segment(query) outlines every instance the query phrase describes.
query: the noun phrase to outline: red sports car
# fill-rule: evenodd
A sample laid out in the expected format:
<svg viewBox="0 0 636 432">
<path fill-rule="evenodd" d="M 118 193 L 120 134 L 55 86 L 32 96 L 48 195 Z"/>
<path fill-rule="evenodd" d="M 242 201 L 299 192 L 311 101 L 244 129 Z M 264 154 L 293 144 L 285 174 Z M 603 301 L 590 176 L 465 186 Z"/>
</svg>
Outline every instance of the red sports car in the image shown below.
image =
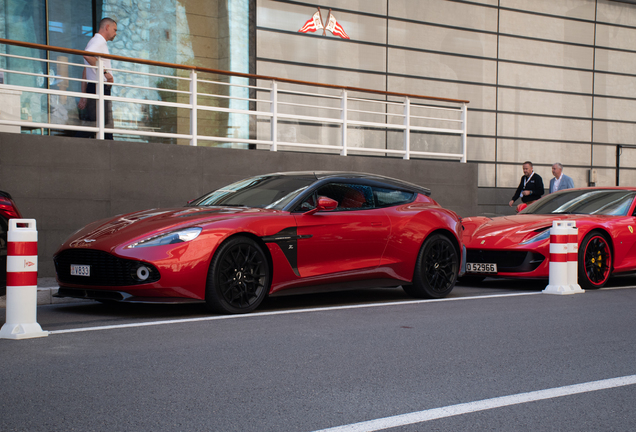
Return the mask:
<svg viewBox="0 0 636 432">
<path fill-rule="evenodd" d="M 90 224 L 67 239 L 54 257 L 59 289 L 58 296 L 96 299 L 102 301 L 182 303 L 204 300 L 211 310 L 223 313 L 244 313 L 256 309 L 266 296 L 286 293 L 369 287 L 402 286 L 407 293 L 417 297 L 440 298 L 449 294 L 454 286 L 462 263 L 461 220 L 454 212 L 440 207 L 431 197 L 429 189 L 386 177 L 358 173 L 296 172 L 255 176 L 221 188 L 193 201 L 183 208 L 152 209 L 119 216 Z"/>
<path fill-rule="evenodd" d="M 0 295 L 6 295 L 6 279 L 7 257 L 7 240 L 8 220 L 14 218 L 22 218 L 22 217 L 10 194 L 0 190 Z"/>
<path fill-rule="evenodd" d="M 545 196 L 516 215 L 492 218 L 484 217 L 465 218 L 463 222 L 465 229 L 463 239 L 467 250 L 465 279 L 476 281 L 489 276 L 524 278 L 549 278 L 549 236 L 553 221 L 567 220 L 576 222 L 578 230 L 578 283 L 585 288 L 599 288 L 605 285 L 610 275 L 636 271 L 636 211 L 635 206 L 636 188 L 603 188 L 597 187 L 565 190 Z"/>
</svg>

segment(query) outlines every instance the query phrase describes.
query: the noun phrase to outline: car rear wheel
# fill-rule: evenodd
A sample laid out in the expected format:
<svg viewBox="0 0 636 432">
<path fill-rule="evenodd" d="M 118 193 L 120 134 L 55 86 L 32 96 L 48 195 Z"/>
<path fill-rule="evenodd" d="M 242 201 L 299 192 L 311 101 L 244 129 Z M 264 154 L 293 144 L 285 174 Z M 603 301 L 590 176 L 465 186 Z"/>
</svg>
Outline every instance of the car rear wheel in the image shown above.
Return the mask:
<svg viewBox="0 0 636 432">
<path fill-rule="evenodd" d="M 267 259 L 260 246 L 254 241 L 245 237 L 235 237 L 222 244 L 213 257 L 208 274 L 206 292 L 206 302 L 209 308 L 218 313 L 235 314 L 251 312 L 259 306 L 269 291 L 270 271 Z"/>
<path fill-rule="evenodd" d="M 459 257 L 457 251 L 451 241 L 443 235 L 439 234 L 434 234 L 425 241 L 418 255 L 413 281 L 412 285 L 402 286 L 409 295 L 420 298 L 442 298 L 448 295 L 452 290 L 457 280 L 459 264 Z"/>
<path fill-rule="evenodd" d="M 600 288 L 606 284 L 611 272 L 613 258 L 609 241 L 605 235 L 599 232 L 591 232 L 586 236 L 582 242 L 578 252 L 579 264 L 578 262 L 579 283 L 583 288 L 590 289 Z"/>
</svg>

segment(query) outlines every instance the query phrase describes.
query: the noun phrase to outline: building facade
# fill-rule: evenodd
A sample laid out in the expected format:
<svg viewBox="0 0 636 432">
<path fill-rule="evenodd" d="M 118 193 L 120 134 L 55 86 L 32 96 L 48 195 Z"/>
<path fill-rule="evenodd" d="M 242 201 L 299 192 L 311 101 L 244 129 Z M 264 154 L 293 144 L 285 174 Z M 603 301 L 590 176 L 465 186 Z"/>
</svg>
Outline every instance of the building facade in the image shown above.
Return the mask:
<svg viewBox="0 0 636 432">
<path fill-rule="evenodd" d="M 513 211 L 507 205 L 521 175 L 521 163 L 530 159 L 546 184 L 552 176 L 550 166 L 559 161 L 577 185 L 636 185 L 636 4 L 632 1 L 594 0 L 323 0 L 319 2 L 273 0 L 0 0 L 0 37 L 79 49 L 83 49 L 101 17 L 110 16 L 119 22 L 118 38 L 111 44 L 111 54 L 322 83 L 403 93 L 469 100 L 468 141 L 468 163 L 478 165 L 479 209 L 482 214 L 505 214 Z M 345 39 L 327 31 L 304 33 L 298 31 L 318 9 L 325 24 L 331 13 L 351 39 Z M 232 130 L 237 137 L 250 135 L 250 123 L 228 116 L 211 119 L 210 127 Z M 119 120 L 152 126 L 148 113 L 142 109 L 115 113 Z M 22 112 L 36 116 L 43 101 L 22 98 Z M 58 112 L 73 118 L 73 101 L 67 102 Z M 79 73 L 63 70 L 60 75 Z M 457 145 L 451 141 L 437 145 Z"/>
<path fill-rule="evenodd" d="M 464 1 L 416 0 L 324 1 L 320 5 L 324 15 L 329 7 L 352 39 L 297 33 L 297 27 L 316 10 L 314 2 L 257 0 L 257 69 L 259 73 L 392 91 L 470 100 L 468 128 L 468 161 L 479 165 L 480 209 L 482 213 L 508 213 L 507 204 L 522 175 L 521 164 L 529 159 L 548 185 L 552 163 L 561 162 L 577 186 L 636 184 L 636 97 L 636 4 L 606 0 L 482 0 Z"/>
</svg>

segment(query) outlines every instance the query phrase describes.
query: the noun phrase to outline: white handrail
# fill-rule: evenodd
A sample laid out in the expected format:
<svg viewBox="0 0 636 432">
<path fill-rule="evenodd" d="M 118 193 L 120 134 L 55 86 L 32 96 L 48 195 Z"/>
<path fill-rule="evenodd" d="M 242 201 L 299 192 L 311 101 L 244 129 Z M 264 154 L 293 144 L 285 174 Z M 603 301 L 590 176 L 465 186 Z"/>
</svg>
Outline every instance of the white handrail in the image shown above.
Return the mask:
<svg viewBox="0 0 636 432">
<path fill-rule="evenodd" d="M 408 159 L 415 157 L 452 158 L 466 163 L 467 143 L 467 102 L 437 99 L 427 104 L 425 96 L 411 96 L 355 88 L 356 97 L 351 97 L 347 88 L 340 88 L 340 94 L 334 94 L 335 86 L 296 82 L 268 77 L 237 75 L 244 78 L 241 83 L 212 80 L 207 76 L 217 72 L 189 68 L 189 76 L 175 76 L 178 65 L 173 65 L 173 70 L 163 64 L 158 67 L 170 72 L 162 73 L 149 72 L 147 62 L 131 59 L 117 58 L 118 68 L 108 68 L 120 76 L 139 77 L 139 82 L 116 82 L 112 84 L 113 93 L 109 96 L 104 95 L 104 58 L 98 56 L 96 66 L 87 66 L 77 63 L 13 55 L 0 52 L 1 71 L 9 83 L 0 85 L 0 89 L 57 97 L 84 98 L 96 100 L 98 116 L 94 126 L 77 123 L 60 124 L 51 121 L 50 111 L 46 117 L 50 121 L 0 118 L 0 124 L 35 129 L 97 132 L 97 137 L 103 139 L 106 133 L 130 136 L 187 139 L 192 147 L 200 142 L 237 143 L 264 147 L 276 152 L 282 147 L 293 150 L 314 149 L 338 152 L 342 156 L 359 153 L 394 155 Z M 113 126 L 105 124 L 104 108 L 106 100 L 121 107 L 135 106 L 150 110 L 162 109 L 187 110 L 189 117 L 188 132 L 183 128 L 167 132 L 150 128 L 127 129 L 121 126 L 121 117 Z M 40 72 L 49 69 L 49 64 L 97 69 L 96 94 L 87 94 L 67 89 L 68 85 L 57 89 L 13 83 L 7 78 L 19 75 L 46 82 L 91 82 L 83 79 Z M 250 131 L 234 133 L 242 128 L 241 123 L 227 123 L 236 126 L 228 127 L 226 136 L 211 133 L 201 129 L 200 113 L 218 113 L 229 116 L 248 116 L 256 127 Z M 365 139 L 379 130 L 403 134 L 402 148 L 390 148 L 387 142 L 381 148 L 382 138 L 375 141 Z M 25 60 L 48 65 L 28 70 L 16 70 L 4 65 L 7 58 Z M 445 151 L 450 136 L 457 136 L 460 147 L 457 152 Z M 157 83 L 162 80 L 171 80 L 175 88 L 160 88 Z M 340 129 L 336 139 L 329 139 L 329 129 Z M 335 115 L 332 119 L 318 113 L 332 110 Z M 420 142 L 437 151 L 420 151 Z M 325 130 L 309 129 L 315 124 L 325 126 Z M 269 134 L 260 126 L 269 122 Z M 365 91 L 372 97 L 364 98 L 359 95 Z M 169 100 L 161 100 L 162 95 L 172 95 Z M 312 85 L 316 92 L 301 88 Z M 451 127 L 439 127 L 442 121 Z M 397 118 L 395 123 L 388 123 L 391 118 Z M 271 88 L 264 85 L 269 80 Z M 242 104 L 231 104 L 232 100 Z M 127 63 L 132 69 L 124 68 Z M 285 112 L 279 110 L 284 106 Z"/>
</svg>

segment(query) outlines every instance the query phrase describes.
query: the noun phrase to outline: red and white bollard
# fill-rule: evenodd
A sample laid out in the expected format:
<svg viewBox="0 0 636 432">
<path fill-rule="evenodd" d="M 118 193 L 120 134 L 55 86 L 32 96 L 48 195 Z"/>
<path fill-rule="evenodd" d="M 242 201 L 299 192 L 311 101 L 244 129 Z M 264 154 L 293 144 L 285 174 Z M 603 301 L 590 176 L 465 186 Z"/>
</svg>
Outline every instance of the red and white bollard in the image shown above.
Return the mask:
<svg viewBox="0 0 636 432">
<path fill-rule="evenodd" d="M 573 293 L 584 292 L 584 291 L 578 283 L 578 229 L 575 221 L 569 221 L 565 223 L 568 228 L 568 281 L 573 292 Z"/>
<path fill-rule="evenodd" d="M 42 330 L 36 319 L 37 305 L 37 270 L 38 266 L 36 221 L 32 219 L 9 219 L 7 237 L 7 267 L 6 322 L 0 330 L 0 338 L 9 339 L 23 339 L 48 336 L 48 332 Z"/>
<path fill-rule="evenodd" d="M 550 233 L 549 284 L 542 292 L 552 294 L 572 294 L 584 292 L 578 284 L 577 264 L 578 262 L 578 231 L 574 222 L 554 221 Z"/>
</svg>

